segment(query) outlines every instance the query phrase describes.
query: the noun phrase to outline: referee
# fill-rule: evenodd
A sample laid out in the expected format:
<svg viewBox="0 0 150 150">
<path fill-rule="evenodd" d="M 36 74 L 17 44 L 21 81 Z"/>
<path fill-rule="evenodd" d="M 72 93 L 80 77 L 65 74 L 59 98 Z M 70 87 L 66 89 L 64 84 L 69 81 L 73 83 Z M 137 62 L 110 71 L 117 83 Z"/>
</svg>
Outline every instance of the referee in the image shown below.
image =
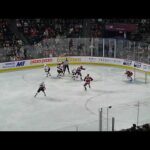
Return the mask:
<svg viewBox="0 0 150 150">
<path fill-rule="evenodd" d="M 69 65 L 69 64 L 67 57 L 63 64 L 64 66 L 64 74 L 66 70 L 67 67 L 67 69 L 69 74 L 70 74 Z"/>
</svg>

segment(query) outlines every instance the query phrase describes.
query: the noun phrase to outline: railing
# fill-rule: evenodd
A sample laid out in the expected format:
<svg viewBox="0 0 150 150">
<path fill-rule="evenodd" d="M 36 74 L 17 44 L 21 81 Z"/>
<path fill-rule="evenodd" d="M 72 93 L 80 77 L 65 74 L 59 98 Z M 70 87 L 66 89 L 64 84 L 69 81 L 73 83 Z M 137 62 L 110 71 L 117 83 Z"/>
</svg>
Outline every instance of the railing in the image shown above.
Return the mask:
<svg viewBox="0 0 150 150">
<path fill-rule="evenodd" d="M 33 45 L 29 45 L 23 46 L 21 51 L 21 53 L 19 49 L 18 52 L 19 54 L 16 55 L 21 55 L 21 59 L 24 59 L 24 51 L 26 50 L 27 59 L 30 58 L 37 58 L 55 56 L 91 56 L 108 57 L 117 58 L 130 59 L 150 64 L 150 45 L 146 43 L 138 42 L 131 41 L 122 39 L 112 39 L 104 38 L 106 39 L 98 38 L 57 38 L 55 39 L 45 39 L 39 43 Z M 13 51 L 14 51 L 12 47 L 8 47 L 10 48 L 2 49 L 0 51 L 0 62 L 9 61 L 11 61 L 10 56 L 12 52 Z"/>
</svg>

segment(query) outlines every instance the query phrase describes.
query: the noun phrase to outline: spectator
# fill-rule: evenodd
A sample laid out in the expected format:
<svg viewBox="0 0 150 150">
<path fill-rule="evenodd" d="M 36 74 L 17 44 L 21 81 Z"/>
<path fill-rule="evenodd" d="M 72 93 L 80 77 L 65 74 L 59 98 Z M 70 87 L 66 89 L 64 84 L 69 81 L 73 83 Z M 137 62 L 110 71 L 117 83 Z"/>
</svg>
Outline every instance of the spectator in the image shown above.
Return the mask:
<svg viewBox="0 0 150 150">
<path fill-rule="evenodd" d="M 43 34 L 44 37 L 47 38 L 49 37 L 49 34 L 48 29 L 46 29 Z"/>
<path fill-rule="evenodd" d="M 136 131 L 136 124 L 133 124 L 132 128 L 131 126 L 131 131 Z"/>
</svg>

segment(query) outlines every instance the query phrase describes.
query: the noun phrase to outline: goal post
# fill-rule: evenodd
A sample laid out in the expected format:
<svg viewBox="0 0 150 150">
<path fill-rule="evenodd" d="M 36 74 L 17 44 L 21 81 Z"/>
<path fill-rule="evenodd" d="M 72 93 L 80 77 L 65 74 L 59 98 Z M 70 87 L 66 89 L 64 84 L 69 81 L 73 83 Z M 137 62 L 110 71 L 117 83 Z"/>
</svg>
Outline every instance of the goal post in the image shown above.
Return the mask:
<svg viewBox="0 0 150 150">
<path fill-rule="evenodd" d="M 145 83 L 145 84 L 148 83 L 148 72 L 138 69 L 134 67 L 133 69 L 134 79 L 135 83 L 137 81 Z"/>
<path fill-rule="evenodd" d="M 147 76 L 147 74 L 149 73 L 145 72 L 145 84 L 146 84 L 148 80 L 147 79 L 148 74 Z"/>
<path fill-rule="evenodd" d="M 133 67 L 134 68 L 126 69 L 126 72 L 128 70 L 132 72 L 133 74 L 133 81 L 139 83 L 146 83 L 144 84 L 148 83 L 148 75 L 149 77 L 148 72 L 141 70 L 137 68 Z"/>
</svg>

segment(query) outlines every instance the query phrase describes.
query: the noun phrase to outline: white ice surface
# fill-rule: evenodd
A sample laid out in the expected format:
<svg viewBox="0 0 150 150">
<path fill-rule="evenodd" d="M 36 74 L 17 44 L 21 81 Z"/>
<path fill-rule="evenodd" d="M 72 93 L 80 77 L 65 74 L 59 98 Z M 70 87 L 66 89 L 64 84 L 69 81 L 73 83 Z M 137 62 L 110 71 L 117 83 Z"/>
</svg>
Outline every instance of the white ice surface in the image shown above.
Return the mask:
<svg viewBox="0 0 150 150">
<path fill-rule="evenodd" d="M 73 131 L 77 130 L 82 131 L 98 131 L 99 127 L 98 114 L 98 109 L 102 107 L 103 109 L 103 130 L 106 130 L 106 112 L 108 106 L 113 106 L 109 111 L 109 130 L 111 130 L 111 118 L 115 116 L 115 130 L 119 130 L 123 128 L 127 128 L 132 126 L 132 124 L 137 122 L 137 102 L 140 101 L 139 114 L 139 124 L 150 123 L 150 83 L 146 84 L 144 82 L 144 75 L 139 75 L 139 79 L 132 83 L 129 83 L 124 75 L 125 70 L 116 68 L 87 65 L 85 65 L 86 70 L 82 72 L 84 77 L 88 73 L 92 76 L 94 80 L 91 84 L 92 88 L 85 91 L 83 87 L 84 82 L 79 80 L 73 81 L 66 71 L 66 76 L 60 79 L 55 78 L 57 74 L 56 67 L 52 67 L 51 70 L 52 77 L 46 77 L 43 68 L 23 71 L 4 73 L 0 73 L 0 81 L 1 85 L 0 92 L 0 131 Z M 43 80 L 46 85 L 46 98 L 41 92 L 35 99 L 34 97 L 39 85 Z M 78 66 L 70 66 L 70 70 L 77 67 Z"/>
</svg>

